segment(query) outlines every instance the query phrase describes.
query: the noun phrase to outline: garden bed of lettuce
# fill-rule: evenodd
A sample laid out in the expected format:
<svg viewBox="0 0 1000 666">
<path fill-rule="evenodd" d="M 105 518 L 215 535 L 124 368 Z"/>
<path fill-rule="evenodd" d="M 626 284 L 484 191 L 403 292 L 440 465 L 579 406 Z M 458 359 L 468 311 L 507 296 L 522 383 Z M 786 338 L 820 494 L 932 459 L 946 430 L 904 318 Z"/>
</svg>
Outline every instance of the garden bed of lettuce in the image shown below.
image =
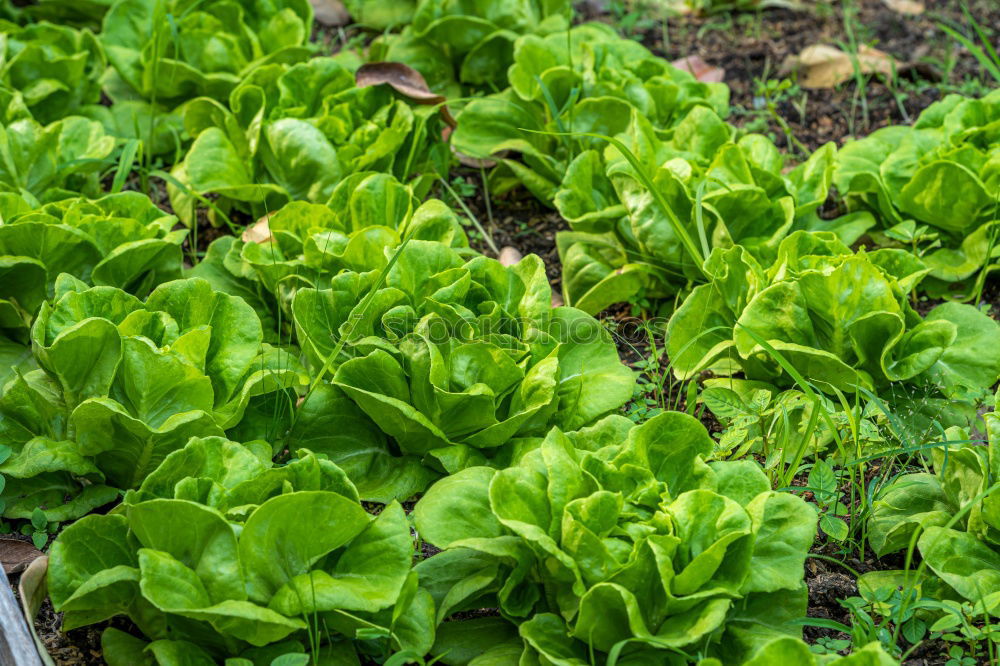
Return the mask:
<svg viewBox="0 0 1000 666">
<path fill-rule="evenodd" d="M 0 76 L 0 347 L 5 375 L 0 400 L 3 527 L 48 556 L 48 595 L 33 626 L 56 663 L 265 665 L 385 663 L 506 664 L 990 664 L 997 658 L 1000 566 L 1000 426 L 992 413 L 1000 370 L 1000 284 L 992 274 L 1000 257 L 1000 83 L 995 6 L 928 0 L 921 14 L 904 15 L 881 0 L 815 3 L 794 9 L 677 1 L 695 12 L 667 16 L 643 2 L 346 2 L 343 26 L 317 22 L 321 1 L 42 0 L 1 7 Z M 866 74 L 830 89 L 806 90 L 779 62 L 816 42 L 878 45 L 899 58 L 900 78 Z M 728 71 L 720 84 L 668 64 L 694 54 Z"/>
</svg>

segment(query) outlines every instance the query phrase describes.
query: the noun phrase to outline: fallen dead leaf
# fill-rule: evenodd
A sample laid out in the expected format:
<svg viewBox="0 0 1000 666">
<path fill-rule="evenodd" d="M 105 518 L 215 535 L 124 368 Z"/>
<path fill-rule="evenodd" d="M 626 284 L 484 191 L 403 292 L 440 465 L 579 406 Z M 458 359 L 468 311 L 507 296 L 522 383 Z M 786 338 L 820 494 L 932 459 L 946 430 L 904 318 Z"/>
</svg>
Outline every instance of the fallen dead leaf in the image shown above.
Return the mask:
<svg viewBox="0 0 1000 666">
<path fill-rule="evenodd" d="M 807 47 L 797 56 L 788 56 L 782 66 L 782 76 L 794 71 L 799 71 L 799 84 L 806 88 L 832 88 L 851 79 L 855 74 L 855 61 L 849 54 L 836 47 L 825 45 L 812 45 Z M 894 67 L 898 70 L 899 66 L 889 54 L 862 44 L 857 55 L 857 64 L 863 74 L 877 73 L 888 75 L 892 74 Z"/>
<path fill-rule="evenodd" d="M 43 556 L 42 552 L 33 546 L 30 542 L 9 538 L 2 538 L 0 542 L 0 557 L 5 573 L 9 575 L 19 573 L 27 568 L 29 564 L 37 558 Z"/>
<path fill-rule="evenodd" d="M 564 305 L 564 302 L 560 293 L 553 290 L 551 298 L 551 307 L 560 307 Z"/>
<path fill-rule="evenodd" d="M 246 243 L 252 242 L 259 244 L 271 243 L 274 240 L 269 228 L 269 215 L 265 215 L 252 225 L 248 226 L 243 232 L 241 238 Z"/>
<path fill-rule="evenodd" d="M 430 104 L 436 104 L 445 101 L 445 97 L 430 91 L 426 81 L 418 71 L 402 63 L 396 62 L 373 62 L 361 66 L 356 73 L 356 84 L 360 87 L 387 84 L 398 92 L 419 103 Z"/>
<path fill-rule="evenodd" d="M 322 25 L 333 27 L 338 27 L 346 25 L 350 23 L 351 19 L 350 15 L 341 0 L 309 0 L 313 8 L 315 20 Z"/>
<path fill-rule="evenodd" d="M 698 81 L 705 82 L 714 82 L 718 83 L 723 81 L 725 77 L 725 69 L 707 64 L 699 55 L 692 55 L 670 62 L 675 67 L 687 71 L 693 75 Z"/>
<path fill-rule="evenodd" d="M 505 266 L 512 266 L 520 262 L 523 257 L 522 252 L 511 246 L 506 246 L 501 248 L 498 259 L 501 264 Z"/>
<path fill-rule="evenodd" d="M 447 100 L 444 96 L 432 92 L 421 74 L 416 70 L 402 63 L 394 62 L 373 62 L 361 66 L 357 71 L 355 77 L 357 87 L 365 87 L 386 84 L 415 103 L 431 105 L 441 104 L 440 113 L 449 126 L 455 127 L 456 123 L 447 107 L 442 103 Z"/>
<path fill-rule="evenodd" d="M 884 4 L 891 9 L 900 13 L 912 15 L 918 15 L 924 13 L 925 9 L 925 5 L 923 1 L 919 0 L 883 0 Z"/>
</svg>

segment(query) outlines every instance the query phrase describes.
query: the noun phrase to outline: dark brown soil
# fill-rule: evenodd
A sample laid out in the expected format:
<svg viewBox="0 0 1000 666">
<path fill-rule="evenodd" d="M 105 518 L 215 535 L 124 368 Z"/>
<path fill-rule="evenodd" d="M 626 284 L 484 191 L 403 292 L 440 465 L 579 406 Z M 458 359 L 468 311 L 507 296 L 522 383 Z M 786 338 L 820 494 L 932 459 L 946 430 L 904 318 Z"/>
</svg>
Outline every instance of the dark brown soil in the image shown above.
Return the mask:
<svg viewBox="0 0 1000 666">
<path fill-rule="evenodd" d="M 510 245 L 523 255 L 536 254 L 544 261 L 547 275 L 554 291 L 558 293 L 561 288 L 561 267 L 556 246 L 556 233 L 569 228 L 559 215 L 521 187 L 498 197 L 485 192 L 480 172 L 472 168 L 458 167 L 452 173 L 452 187 L 454 191 L 457 180 L 465 184 L 465 190 L 475 193 L 462 199 L 464 203 L 490 236 L 498 250 Z M 470 235 L 470 244 L 478 251 L 495 258 L 496 254 L 471 224 L 466 230 Z M 461 212 L 461 207 L 450 193 L 438 190 L 434 194 L 457 211 Z"/>
<path fill-rule="evenodd" d="M 61 630 L 62 614 L 55 612 L 50 600 L 46 598 L 42 603 L 33 624 L 36 633 L 50 655 L 58 666 L 103 666 L 105 662 L 102 656 L 100 637 L 106 627 L 112 627 L 141 636 L 132 624 L 127 619 L 119 617 L 111 620 L 65 632 Z M 10 580 L 15 596 L 19 598 L 18 585 L 20 576 L 11 576 Z"/>
<path fill-rule="evenodd" d="M 50 601 L 45 599 L 33 624 L 40 639 L 58 666 L 76 666 L 103 665 L 105 662 L 102 656 L 100 637 L 107 623 L 84 627 L 64 633 L 60 630 L 62 615 L 54 611 Z"/>
<path fill-rule="evenodd" d="M 677 17 L 667 22 L 667 29 L 647 11 L 638 21 L 633 36 L 659 55 L 672 60 L 698 54 L 708 63 L 725 69 L 734 109 L 729 119 L 734 125 L 770 134 L 779 147 L 790 149 L 782 128 L 768 114 L 758 90 L 759 81 L 782 77 L 781 66 L 785 59 L 812 44 L 845 45 L 852 43 L 845 27 L 844 6 L 857 7 L 854 20 L 850 21 L 856 44 L 872 46 L 893 56 L 904 65 L 898 69 L 899 80 L 890 86 L 879 77 L 871 76 L 862 92 L 852 81 L 832 90 L 792 90 L 778 102 L 778 110 L 798 140 L 812 151 L 830 140 L 840 144 L 852 136 L 863 136 L 885 125 L 911 122 L 926 106 L 951 91 L 979 95 L 998 84 L 989 80 L 973 56 L 938 28 L 940 21 L 971 35 L 958 0 L 926 0 L 927 12 L 918 16 L 903 15 L 888 8 L 881 0 L 855 0 L 841 3 L 815 2 L 812 10 L 798 11 L 779 9 L 750 13 L 704 17 Z M 1000 25 L 1000 4 L 992 0 L 969 0 L 969 11 L 982 29 L 991 30 Z M 613 3 L 593 1 L 579 4 L 579 20 L 602 20 L 620 25 L 622 19 L 609 10 Z M 867 100 L 867 123 L 860 98 Z"/>
</svg>

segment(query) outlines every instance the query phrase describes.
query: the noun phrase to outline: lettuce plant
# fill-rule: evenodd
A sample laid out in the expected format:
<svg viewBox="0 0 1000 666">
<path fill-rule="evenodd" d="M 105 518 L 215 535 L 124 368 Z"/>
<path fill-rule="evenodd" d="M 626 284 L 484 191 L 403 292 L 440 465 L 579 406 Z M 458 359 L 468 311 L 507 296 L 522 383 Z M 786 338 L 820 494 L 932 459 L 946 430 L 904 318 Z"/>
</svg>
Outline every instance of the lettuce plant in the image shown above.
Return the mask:
<svg viewBox="0 0 1000 666">
<path fill-rule="evenodd" d="M 614 303 L 637 298 L 654 299 L 674 295 L 690 281 L 705 281 L 698 264 L 715 249 L 739 245 L 766 266 L 774 260 L 779 243 L 794 229 L 834 229 L 848 243 L 852 243 L 871 222 L 863 213 L 831 221 L 820 220 L 814 211 L 827 199 L 836 149 L 829 143 L 787 174 L 783 157 L 770 139 L 752 133 L 734 141 L 732 128 L 710 109 L 698 106 L 691 110 L 674 130 L 669 140 L 658 141 L 651 124 L 638 112 L 633 112 L 629 128 L 619 136 L 649 177 L 641 178 L 615 147 L 581 152 L 570 165 L 555 196 L 555 204 L 573 230 L 561 233 L 557 240 L 564 268 L 563 295 L 567 304 L 595 313 Z"/>
<path fill-rule="evenodd" d="M 421 72 L 431 89 L 452 96 L 460 96 L 462 87 L 495 91 L 507 87 L 507 68 L 514 63 L 514 43 L 520 36 L 530 34 L 543 35 L 567 30 L 572 6 L 567 0 L 418 0 L 407 26 L 399 34 L 386 36 L 374 42 L 368 54 L 370 60 L 403 62 Z M 371 14 L 372 10 L 362 8 L 362 17 Z"/>
<path fill-rule="evenodd" d="M 144 302 L 120 289 L 104 286 L 91 287 L 65 273 L 56 280 L 53 299 L 43 303 L 31 330 L 32 353 L 38 369 L 17 374 L 5 385 L 0 401 L 0 437 L 14 452 L 0 467 L 7 480 L 3 493 L 6 518 L 26 518 L 40 506 L 52 522 L 75 518 L 115 498 L 118 490 L 136 487 L 169 453 L 183 446 L 190 437 L 234 433 L 261 436 L 283 415 L 277 409 L 288 397 L 283 389 L 305 382 L 297 363 L 286 353 L 263 343 L 260 323 L 252 308 L 238 298 L 213 291 L 208 282 L 195 279 L 170 281 L 154 289 Z"/>
<path fill-rule="evenodd" d="M 42 124 L 48 124 L 78 110 L 81 106 L 98 102 L 100 98 L 100 78 L 105 71 L 106 61 L 98 40 L 89 30 L 78 31 L 72 28 L 43 22 L 21 28 L 8 24 L 0 27 L 0 86 L 20 92 L 33 117 Z"/>
<path fill-rule="evenodd" d="M 938 579 L 920 583 L 924 595 L 946 599 L 964 599 L 980 606 L 980 612 L 1000 617 L 1000 500 L 996 490 L 997 479 L 1000 474 L 1000 418 L 994 412 L 984 415 L 988 436 L 988 446 L 982 446 L 970 439 L 968 433 L 958 428 L 948 429 L 940 447 L 932 449 L 932 472 L 900 475 L 882 491 L 874 503 L 869 524 L 869 538 L 873 551 L 879 556 L 906 550 L 915 541 L 917 550 L 926 566 Z M 915 579 L 913 572 L 897 571 L 869 575 L 861 580 L 873 588 L 883 584 Z"/>
<path fill-rule="evenodd" d="M 20 28 L 10 25 L 4 26 L 4 35 L 0 36 L 0 97 L 17 94 L 25 113 L 13 113 L 8 102 L 7 123 L 29 115 L 42 124 L 53 122 L 71 113 L 101 122 L 107 134 L 120 139 L 140 139 L 155 156 L 180 149 L 182 128 L 179 115 L 170 113 L 160 105 L 138 100 L 121 100 L 110 106 L 101 105 L 101 79 L 107 68 L 107 62 L 99 40 L 87 29 L 78 30 L 65 26 L 43 22 Z"/>
<path fill-rule="evenodd" d="M 854 253 L 831 233 L 796 231 L 778 246 L 776 261 L 766 270 L 745 248 L 715 249 L 704 265 L 711 282 L 695 288 L 669 321 L 667 348 L 676 377 L 687 379 L 706 369 L 723 376 L 742 372 L 747 379 L 766 381 L 788 387 L 793 381 L 777 357 L 824 391 L 855 392 L 859 387 L 874 390 L 896 385 L 924 387 L 957 402 L 978 397 L 1000 377 L 1000 349 L 994 343 L 1000 333 L 996 322 L 972 306 L 954 303 L 939 305 L 922 318 L 910 305 L 907 297 L 930 269 L 907 251 L 890 249 Z"/>
<path fill-rule="evenodd" d="M 385 635 L 388 648 L 426 652 L 433 638 L 433 607 L 428 592 L 418 589 L 410 568 L 414 545 L 402 507 L 394 503 L 372 517 L 359 504 L 357 491 L 339 468 L 303 449 L 287 466 L 272 466 L 270 445 L 262 442 L 240 444 L 217 437 L 192 438 L 184 448 L 174 451 L 110 514 L 84 517 L 63 531 L 51 548 L 48 587 L 54 606 L 64 612 L 63 629 L 92 624 L 121 614 L 132 620 L 150 642 L 107 628 L 101 645 L 110 666 L 145 664 L 214 663 L 238 657 L 262 664 L 284 654 L 303 654 L 308 643 L 317 659 L 356 664 L 355 634 Z"/>
<path fill-rule="evenodd" d="M 926 287 L 962 291 L 968 287 L 962 283 L 985 266 L 993 267 L 1000 252 L 997 240 L 1000 216 L 1000 146 L 996 143 L 1000 120 L 1000 92 L 995 91 L 978 100 L 951 95 L 925 109 L 913 126 L 895 126 L 879 130 L 864 139 L 848 143 L 841 149 L 835 175 L 836 186 L 850 208 L 872 211 L 877 217 L 881 233 L 877 238 L 884 244 L 912 248 L 918 252 L 931 271 Z"/>
<path fill-rule="evenodd" d="M 805 612 L 803 564 L 815 534 L 816 514 L 802 499 L 772 490 L 761 469 L 753 461 L 706 463 L 714 445 L 703 426 L 690 416 L 668 411 L 631 430 L 629 419 L 613 415 L 593 428 L 568 436 L 556 429 L 510 468 L 471 467 L 434 484 L 415 507 L 415 525 L 420 537 L 445 550 L 416 566 L 420 581 L 434 599 L 438 622 L 467 609 L 496 606 L 501 614 L 493 623 L 516 627 L 516 633 L 495 631 L 493 641 L 475 630 L 476 622 L 456 619 L 441 625 L 434 651 L 448 663 L 451 652 L 489 655 L 522 653 L 521 663 L 590 664 L 596 655 L 616 651 L 630 663 L 685 663 L 686 650 L 717 656 L 725 663 L 738 663 L 774 637 L 801 635 L 793 620 Z"/>
<path fill-rule="evenodd" d="M 100 124 L 79 116 L 70 116 L 44 126 L 30 117 L 22 117 L 0 125 L 0 145 L 4 146 L 0 158 L 0 193 L 7 192 L 18 194 L 32 201 L 48 202 L 80 195 L 97 197 L 101 190 L 99 180 L 100 172 L 110 164 L 110 157 L 116 146 L 116 138 L 106 135 Z"/>
<path fill-rule="evenodd" d="M 195 140 L 184 160 L 174 167 L 173 174 L 185 187 L 169 187 L 172 205 L 182 219 L 191 222 L 197 195 L 215 194 L 222 209 L 237 207 L 259 217 L 293 199 L 323 204 L 331 195 L 335 186 L 346 176 L 360 171 L 382 171 L 408 182 L 413 174 L 433 172 L 448 161 L 447 148 L 432 139 L 440 131 L 438 117 L 432 107 L 412 107 L 385 86 L 356 87 L 352 75 L 332 58 L 318 58 L 291 67 L 275 64 L 258 68 L 238 85 L 230 95 L 228 107 L 210 98 L 197 98 L 188 104 L 183 115 L 186 130 Z"/>
<path fill-rule="evenodd" d="M 43 301 L 53 296 L 58 274 L 66 273 L 89 284 L 117 287 L 144 298 L 156 285 L 181 277 L 182 264 L 181 244 L 187 231 L 171 231 L 177 218 L 165 214 L 143 195 L 130 192 L 110 195 L 92 201 L 83 198 L 69 199 L 35 208 L 22 198 L 10 193 L 0 195 L 0 263 L 3 267 L 3 278 L 0 282 L 0 305 L 4 330 L 0 336 L 0 387 L 11 378 L 16 368 L 30 369 L 33 365 L 29 344 L 30 327 Z"/>
<path fill-rule="evenodd" d="M 316 439 L 329 432 L 325 413 L 357 412 L 341 405 L 344 396 L 377 425 L 377 432 L 350 442 L 331 434 L 331 444 L 322 450 L 360 481 L 362 496 L 369 499 L 405 498 L 421 490 L 432 478 L 473 465 L 507 465 L 516 449 L 514 438 L 543 434 L 552 424 L 575 430 L 620 407 L 632 396 L 632 372 L 620 363 L 613 343 L 597 321 L 575 309 L 550 307 L 551 292 L 541 260 L 532 255 L 509 268 L 481 255 L 467 260 L 454 249 L 435 241 L 410 240 L 397 253 L 382 285 L 377 283 L 377 271 L 345 270 L 332 279 L 328 289 L 302 288 L 295 295 L 292 308 L 301 347 L 312 368 L 335 367 L 332 387 L 307 397 L 291 438 L 303 437 L 314 450 L 321 451 Z M 373 268 L 380 268 L 391 254 L 389 250 Z M 344 358 L 331 358 L 339 348 Z M 374 289 L 367 303 L 360 301 Z"/>
<path fill-rule="evenodd" d="M 242 298 L 254 306 L 265 324 L 265 337 L 279 339 L 293 335 L 291 303 L 296 292 L 300 287 L 329 288 L 331 279 L 341 270 L 349 269 L 363 272 L 382 268 L 387 261 L 383 253 L 397 247 L 404 236 L 415 239 L 439 241 L 463 254 L 472 254 L 457 214 L 439 200 L 429 200 L 420 204 L 410 189 L 388 174 L 362 172 L 349 175 L 335 187 L 327 205 L 293 201 L 268 216 L 266 236 L 246 241 L 225 235 L 211 244 L 204 259 L 187 274 L 208 280 L 218 289 Z"/>
<path fill-rule="evenodd" d="M 107 85 L 113 99 L 128 99 L 135 96 L 172 106 L 201 95 L 224 102 L 232 90 L 251 72 L 264 64 L 300 62 L 308 58 L 312 52 L 307 43 L 312 27 L 312 10 L 308 0 L 264 0 L 248 3 L 225 0 L 118 0 L 105 15 L 101 37 L 114 73 Z"/>
<path fill-rule="evenodd" d="M 634 111 L 645 117 L 666 137 L 692 107 L 705 105 L 725 115 L 728 104 L 728 88 L 721 84 L 702 83 L 654 55 L 637 42 L 618 36 L 611 27 L 601 24 L 587 24 L 543 36 L 526 34 L 515 41 L 512 66 L 508 69 L 509 89 L 468 103 L 457 118 L 458 126 L 450 141 L 455 149 L 474 158 L 501 157 L 498 169 L 492 174 L 494 191 L 501 192 L 520 183 L 542 201 L 551 204 L 568 165 L 583 150 L 604 146 L 602 140 L 577 136 L 556 136 L 537 132 L 588 132 L 614 136 L 627 130 Z M 504 156 L 509 152 L 519 153 L 519 160 Z"/>
</svg>

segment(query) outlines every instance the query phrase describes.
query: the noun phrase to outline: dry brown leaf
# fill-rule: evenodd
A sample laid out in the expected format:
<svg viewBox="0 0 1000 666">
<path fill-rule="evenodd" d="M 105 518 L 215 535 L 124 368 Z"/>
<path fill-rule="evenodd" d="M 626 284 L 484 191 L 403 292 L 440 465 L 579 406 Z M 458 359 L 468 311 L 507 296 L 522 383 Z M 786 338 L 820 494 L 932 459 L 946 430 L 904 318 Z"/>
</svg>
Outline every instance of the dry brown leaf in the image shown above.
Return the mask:
<svg viewBox="0 0 1000 666">
<path fill-rule="evenodd" d="M 689 72 L 699 81 L 708 83 L 713 82 L 722 82 L 725 77 L 725 69 L 707 64 L 699 55 L 693 55 L 673 61 L 671 64 L 675 67 Z"/>
<path fill-rule="evenodd" d="M 37 558 L 43 556 L 42 552 L 36 548 L 29 542 L 11 538 L 2 538 L 0 542 L 0 557 L 5 573 L 9 575 L 19 573 L 25 569 L 29 564 Z"/>
<path fill-rule="evenodd" d="M 512 266 L 520 262 L 523 257 L 522 252 L 511 246 L 506 246 L 501 248 L 498 259 L 501 264 L 505 266 Z"/>
<path fill-rule="evenodd" d="M 427 104 L 437 104 L 445 101 L 445 97 L 430 91 L 425 80 L 418 71 L 402 63 L 394 62 L 376 62 L 363 65 L 356 72 L 356 83 L 358 87 L 365 87 L 383 84 L 387 84 L 400 93 L 418 103 Z"/>
<path fill-rule="evenodd" d="M 338 27 L 350 24 L 351 18 L 347 10 L 341 0 L 309 0 L 314 12 L 315 21 L 325 26 Z"/>
<path fill-rule="evenodd" d="M 564 305 L 562 297 L 560 293 L 553 290 L 551 298 L 551 307 L 560 307 Z"/>
<path fill-rule="evenodd" d="M 855 62 L 852 56 L 836 47 L 825 45 L 812 45 L 807 47 L 797 56 L 788 56 L 782 66 L 782 72 L 786 74 L 792 71 L 799 71 L 799 84 L 806 88 L 832 88 L 853 78 L 855 74 Z M 862 44 L 857 55 L 857 64 L 863 74 L 878 73 L 890 76 L 894 67 L 894 59 L 889 54 Z"/>
<path fill-rule="evenodd" d="M 900 13 L 912 15 L 918 15 L 924 13 L 926 8 L 924 2 L 920 0 L 883 0 L 884 4 L 891 9 Z"/>
<path fill-rule="evenodd" d="M 243 232 L 241 238 L 246 243 L 252 242 L 259 244 L 271 243 L 274 240 L 269 228 L 269 215 L 265 215 L 252 225 L 248 226 Z"/>
<path fill-rule="evenodd" d="M 456 123 L 447 107 L 442 104 L 447 98 L 431 91 L 422 75 L 416 70 L 402 63 L 394 62 L 376 62 L 363 65 L 357 70 L 355 77 L 357 87 L 365 87 L 386 84 L 415 103 L 431 105 L 441 104 L 440 111 L 443 118 L 449 126 L 455 127 Z"/>
</svg>

